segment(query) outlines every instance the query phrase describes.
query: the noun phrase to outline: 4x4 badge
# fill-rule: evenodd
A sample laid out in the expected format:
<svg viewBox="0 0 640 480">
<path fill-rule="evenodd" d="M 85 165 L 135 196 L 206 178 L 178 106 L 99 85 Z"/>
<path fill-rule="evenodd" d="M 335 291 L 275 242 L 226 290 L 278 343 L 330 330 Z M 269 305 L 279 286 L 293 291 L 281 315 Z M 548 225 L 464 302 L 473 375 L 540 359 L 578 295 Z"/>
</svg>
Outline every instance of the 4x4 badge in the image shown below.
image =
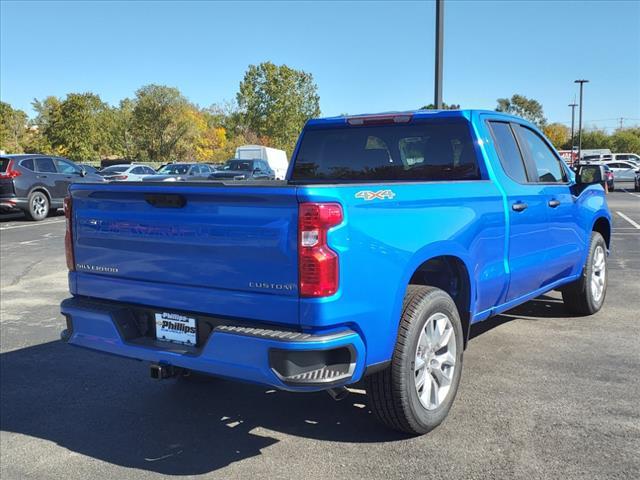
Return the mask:
<svg viewBox="0 0 640 480">
<path fill-rule="evenodd" d="M 389 189 L 384 190 L 372 191 L 365 190 L 355 193 L 355 197 L 363 199 L 367 201 L 378 199 L 384 200 L 385 199 L 392 199 L 396 196 L 394 192 Z"/>
</svg>

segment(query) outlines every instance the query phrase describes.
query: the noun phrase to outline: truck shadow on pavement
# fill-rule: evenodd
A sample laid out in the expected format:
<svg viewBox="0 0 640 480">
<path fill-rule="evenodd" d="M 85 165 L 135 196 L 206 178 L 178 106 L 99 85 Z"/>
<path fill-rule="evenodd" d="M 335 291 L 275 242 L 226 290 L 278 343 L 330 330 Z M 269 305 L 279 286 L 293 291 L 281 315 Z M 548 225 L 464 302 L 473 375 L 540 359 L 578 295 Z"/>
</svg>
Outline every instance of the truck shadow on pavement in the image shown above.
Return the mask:
<svg viewBox="0 0 640 480">
<path fill-rule="evenodd" d="M 57 341 L 0 354 L 0 428 L 6 432 L 13 432 L 54 442 L 73 452 L 116 465 L 170 475 L 197 475 L 211 472 L 236 462 L 260 455 L 264 449 L 278 443 L 284 434 L 306 439 L 337 442 L 389 442 L 408 438 L 376 424 L 367 406 L 366 395 L 354 393 L 341 402 L 333 402 L 325 392 L 298 394 L 276 391 L 268 388 L 202 376 L 156 381 L 149 379 L 146 364 L 72 347 Z M 473 326 L 472 338 L 514 319 L 534 320 L 538 318 L 567 317 L 560 300 L 544 296 L 492 319 Z"/>
<path fill-rule="evenodd" d="M 533 321 L 546 318 L 570 318 L 578 316 L 567 311 L 560 295 L 558 292 L 553 292 L 543 295 L 501 314 L 484 321 L 472 325 L 469 338 L 472 339 L 508 322 L 519 319 Z"/>
<path fill-rule="evenodd" d="M 0 357 L 1 388 L 0 395 L 0 425 L 2 430 L 52 441 L 73 452 L 117 465 L 171 475 L 196 475 L 210 472 L 262 453 L 263 449 L 279 442 L 280 433 L 318 440 L 345 442 L 381 442 L 407 438 L 376 424 L 366 406 L 366 396 L 354 393 L 341 402 L 335 402 L 325 393 L 294 394 L 257 386 L 200 376 L 159 381 L 149 379 L 146 364 L 72 347 L 58 341 L 3 353 Z"/>
</svg>

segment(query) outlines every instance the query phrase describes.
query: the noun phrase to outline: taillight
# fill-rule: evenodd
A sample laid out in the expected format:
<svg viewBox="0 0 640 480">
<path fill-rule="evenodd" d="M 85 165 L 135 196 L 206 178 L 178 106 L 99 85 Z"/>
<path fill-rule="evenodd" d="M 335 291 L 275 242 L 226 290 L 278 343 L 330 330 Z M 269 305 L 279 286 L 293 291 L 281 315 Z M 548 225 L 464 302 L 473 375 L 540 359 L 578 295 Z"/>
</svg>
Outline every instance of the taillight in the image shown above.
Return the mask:
<svg viewBox="0 0 640 480">
<path fill-rule="evenodd" d="M 5 172 L 4 171 L 1 175 L 0 173 L 0 179 L 10 179 L 18 177 L 22 175 L 22 173 L 14 168 L 14 162 L 13 160 L 9 160 L 7 164 Z"/>
<path fill-rule="evenodd" d="M 341 205 L 337 203 L 300 203 L 299 211 L 299 294 L 304 297 L 322 297 L 332 295 L 338 291 L 339 277 L 339 261 L 337 253 L 330 248 L 327 243 L 327 230 L 343 222 L 343 213 Z"/>
<path fill-rule="evenodd" d="M 66 260 L 67 266 L 69 271 L 75 271 L 75 261 L 73 247 L 72 217 L 72 198 L 70 195 L 64 198 L 64 211 L 66 220 L 65 243 L 65 250 Z"/>
</svg>

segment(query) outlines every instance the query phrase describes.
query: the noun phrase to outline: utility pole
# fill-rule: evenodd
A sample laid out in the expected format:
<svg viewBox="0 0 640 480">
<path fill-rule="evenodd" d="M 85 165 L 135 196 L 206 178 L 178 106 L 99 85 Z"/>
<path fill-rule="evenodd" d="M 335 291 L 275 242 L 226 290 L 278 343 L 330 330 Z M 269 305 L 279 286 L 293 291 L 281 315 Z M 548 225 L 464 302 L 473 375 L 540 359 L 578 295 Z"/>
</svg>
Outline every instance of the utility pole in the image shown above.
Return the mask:
<svg viewBox="0 0 640 480">
<path fill-rule="evenodd" d="M 444 17 L 444 0 L 436 0 L 436 26 L 435 49 L 435 71 L 434 94 L 434 104 L 436 109 L 443 109 L 442 94 L 443 62 L 443 39 Z"/>
<path fill-rule="evenodd" d="M 623 123 L 624 119 L 622 116 L 619 120 L 619 129 L 621 130 L 623 127 Z"/>
<path fill-rule="evenodd" d="M 588 83 L 590 80 L 580 79 L 573 82 L 580 84 L 579 97 L 579 117 L 578 140 L 578 161 L 582 160 L 581 159 L 581 146 L 582 124 L 583 102 L 583 87 L 584 83 Z"/>
<path fill-rule="evenodd" d="M 573 103 L 568 105 L 571 109 L 572 112 L 571 117 L 572 118 L 571 123 L 571 140 L 570 144 L 571 148 L 571 161 L 573 165 L 574 159 L 573 155 L 574 149 L 574 135 L 575 113 L 575 109 L 577 105 L 576 103 Z M 574 102 L 575 102 L 575 96 L 574 98 Z"/>
</svg>

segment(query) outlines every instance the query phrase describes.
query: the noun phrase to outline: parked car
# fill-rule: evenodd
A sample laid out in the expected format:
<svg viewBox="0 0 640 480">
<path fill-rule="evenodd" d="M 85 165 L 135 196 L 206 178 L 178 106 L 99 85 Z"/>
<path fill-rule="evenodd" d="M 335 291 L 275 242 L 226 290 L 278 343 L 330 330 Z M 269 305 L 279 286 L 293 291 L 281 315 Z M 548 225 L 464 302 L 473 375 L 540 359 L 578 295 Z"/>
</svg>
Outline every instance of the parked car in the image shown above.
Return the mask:
<svg viewBox="0 0 640 480">
<path fill-rule="evenodd" d="M 221 169 L 214 172 L 209 176 L 209 179 L 257 180 L 271 180 L 275 179 L 275 174 L 266 161 L 260 160 L 249 160 L 231 159 Z"/>
<path fill-rule="evenodd" d="M 170 181 L 196 181 L 205 180 L 215 171 L 208 164 L 200 163 L 173 163 L 162 166 L 154 176 L 146 177 L 142 180 L 147 181 L 163 182 Z"/>
<path fill-rule="evenodd" d="M 274 173 L 275 179 L 282 180 L 284 179 L 289 165 L 285 151 L 259 145 L 245 145 L 236 148 L 235 159 L 244 160 L 261 160 L 266 162 L 269 167 Z"/>
<path fill-rule="evenodd" d="M 287 182 L 186 183 L 176 188 L 149 188 L 139 184 L 72 185 L 67 203 L 68 223 L 66 249 L 71 295 L 60 307 L 68 325 L 61 338 L 73 345 L 149 362 L 152 378 L 167 378 L 191 370 L 297 391 L 329 390 L 336 398 L 346 394 L 344 387 L 364 379 L 372 415 L 391 428 L 414 434 L 426 433 L 444 420 L 456 396 L 471 326 L 554 289 L 560 289 L 566 309 L 586 316 L 602 309 L 608 287 L 607 257 L 611 239 L 611 218 L 602 186 L 603 166 L 583 165 L 575 177 L 539 129 L 520 118 L 493 111 L 449 110 L 309 120 L 303 129 Z M 484 374 L 500 376 L 505 364 Z"/>
<path fill-rule="evenodd" d="M 634 182 L 637 173 L 640 169 L 638 166 L 630 161 L 607 161 L 602 163 L 607 166 L 613 173 L 617 182 Z"/>
<path fill-rule="evenodd" d="M 154 169 L 146 165 L 136 164 L 121 164 L 107 167 L 99 171 L 99 174 L 102 175 L 105 180 L 110 181 L 141 181 L 150 175 L 155 175 L 156 173 Z"/>
<path fill-rule="evenodd" d="M 607 188 L 609 192 L 613 192 L 615 189 L 615 178 L 614 174 L 609 167 L 605 164 L 603 166 L 605 174 L 605 178 L 607 186 Z"/>
<path fill-rule="evenodd" d="M 25 154 L 23 155 L 4 155 L 0 157 L 0 211 L 4 212 L 17 211 L 23 211 L 28 219 L 38 221 L 43 220 L 50 213 L 63 206 L 63 200 L 67 193 L 68 186 L 72 183 L 79 182 L 103 182 L 102 178 L 98 175 L 88 172 L 68 159 L 36 154 Z"/>
<path fill-rule="evenodd" d="M 611 160 L 616 161 L 624 161 L 633 163 L 639 167 L 640 167 L 640 155 L 632 153 L 614 153 L 616 154 L 612 154 L 612 156 Z"/>
</svg>

